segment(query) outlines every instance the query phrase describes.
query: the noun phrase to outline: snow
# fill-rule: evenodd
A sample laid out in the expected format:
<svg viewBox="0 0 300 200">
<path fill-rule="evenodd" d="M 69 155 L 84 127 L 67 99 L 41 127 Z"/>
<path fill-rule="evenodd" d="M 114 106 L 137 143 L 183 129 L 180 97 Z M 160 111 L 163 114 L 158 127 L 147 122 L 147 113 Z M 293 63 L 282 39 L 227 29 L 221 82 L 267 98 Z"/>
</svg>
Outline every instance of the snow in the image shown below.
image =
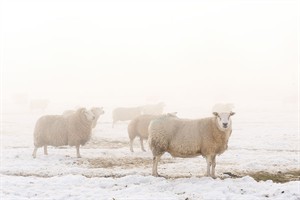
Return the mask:
<svg viewBox="0 0 300 200">
<path fill-rule="evenodd" d="M 275 184 L 270 181 L 262 182 L 257 182 L 249 176 L 238 179 L 214 180 L 210 178 L 181 178 L 172 180 L 161 178 L 157 178 L 150 176 L 130 175 L 116 179 L 114 178 L 89 178 L 79 175 L 67 175 L 65 176 L 56 176 L 51 178 L 2 176 L 4 180 L 3 184 L 7 187 L 3 194 L 13 198 L 18 198 L 22 197 L 26 198 L 57 199 L 131 199 L 220 199 L 260 199 L 268 197 L 272 199 L 297 199 L 297 189 L 300 185 L 296 182 L 292 182 L 285 184 Z"/>
<path fill-rule="evenodd" d="M 74 147 L 47 148 L 49 155 L 45 156 L 42 149 L 38 150 L 36 159 L 32 159 L 33 143 L 32 134 L 36 120 L 43 114 L 24 112 L 2 113 L 1 130 L 1 168 L 0 172 L 1 184 L 1 199 L 117 199 L 235 199 L 300 199 L 300 184 L 299 177 L 284 183 L 276 183 L 270 180 L 264 181 L 256 181 L 249 175 L 256 172 L 282 173 L 300 170 L 298 119 L 296 111 L 278 112 L 238 112 L 232 117 L 233 123 L 233 132 L 229 142 L 229 149 L 223 154 L 217 157 L 216 173 L 219 178 L 215 179 L 204 176 L 206 169 L 206 161 L 201 157 L 184 159 L 180 158 L 172 158 L 168 153 L 163 156 L 157 170 L 164 177 L 155 177 L 151 176 L 152 159 L 151 152 L 147 147 L 147 152 L 141 152 L 138 138 L 134 144 L 134 154 L 129 151 L 129 140 L 127 134 L 127 123 L 118 122 L 114 128 L 109 120 L 111 114 L 107 112 L 97 125 L 90 142 L 81 148 L 81 154 L 83 158 L 76 158 L 76 151 Z M 230 177 L 226 172 L 240 176 L 237 178 Z M 196 114 L 191 112 L 191 116 Z"/>
</svg>

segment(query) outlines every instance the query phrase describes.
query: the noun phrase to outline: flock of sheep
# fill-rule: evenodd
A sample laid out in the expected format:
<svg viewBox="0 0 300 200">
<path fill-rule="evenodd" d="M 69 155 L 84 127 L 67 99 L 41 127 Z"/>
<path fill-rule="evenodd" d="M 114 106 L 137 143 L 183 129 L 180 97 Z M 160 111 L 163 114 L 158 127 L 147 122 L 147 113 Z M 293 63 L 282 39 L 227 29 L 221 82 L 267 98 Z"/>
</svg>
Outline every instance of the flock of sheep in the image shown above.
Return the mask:
<svg viewBox="0 0 300 200">
<path fill-rule="evenodd" d="M 167 152 L 174 157 L 188 158 L 202 155 L 206 159 L 207 165 L 207 176 L 215 178 L 216 156 L 222 154 L 227 148 L 229 138 L 232 132 L 232 125 L 231 116 L 234 115 L 232 104 L 218 104 L 213 107 L 213 117 L 198 119 L 182 119 L 176 116 L 176 113 L 172 113 L 162 114 L 165 105 L 159 102 L 158 104 L 127 108 L 116 108 L 113 112 L 113 126 L 118 121 L 126 121 L 131 120 L 128 126 L 128 134 L 130 141 L 130 151 L 133 152 L 133 141 L 136 137 L 140 138 L 141 149 L 145 151 L 143 140 L 148 140 L 149 146 L 153 155 L 153 159 L 152 176 L 159 176 L 157 169 L 158 163 L 162 155 Z M 80 108 L 75 111 L 70 110 L 66 111 L 61 115 L 47 115 L 40 117 L 36 123 L 34 134 L 34 146 L 33 157 L 36 158 L 36 152 L 39 147 L 44 147 L 44 154 L 47 154 L 47 145 L 60 146 L 67 145 L 76 147 L 77 157 L 81 157 L 79 149 L 80 145 L 84 145 L 90 139 L 93 129 L 96 125 L 100 115 L 104 114 L 104 109 L 95 107 L 89 110 L 85 108 Z"/>
</svg>

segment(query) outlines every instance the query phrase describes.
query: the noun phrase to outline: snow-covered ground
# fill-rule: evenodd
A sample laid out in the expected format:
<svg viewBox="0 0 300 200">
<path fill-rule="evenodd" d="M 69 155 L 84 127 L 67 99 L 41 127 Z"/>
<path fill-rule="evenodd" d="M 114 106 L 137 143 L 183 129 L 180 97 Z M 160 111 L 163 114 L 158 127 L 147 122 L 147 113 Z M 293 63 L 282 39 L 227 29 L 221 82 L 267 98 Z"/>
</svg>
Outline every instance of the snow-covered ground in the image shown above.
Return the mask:
<svg viewBox="0 0 300 200">
<path fill-rule="evenodd" d="M 109 111 L 100 120 L 89 143 L 81 148 L 81 154 L 83 158 L 77 159 L 75 147 L 63 147 L 59 148 L 49 147 L 47 156 L 43 155 L 43 150 L 39 148 L 36 159 L 32 159 L 33 143 L 32 133 L 36 121 L 41 114 L 37 113 L 3 113 L 1 125 L 1 199 L 121 199 L 236 199 L 300 199 L 300 180 L 299 176 L 300 170 L 300 141 L 298 127 L 297 111 L 260 112 L 254 111 L 237 113 L 233 118 L 233 132 L 229 142 L 229 149 L 223 154 L 217 157 L 217 164 L 216 171 L 218 178 L 214 180 L 204 176 L 206 169 L 206 161 L 201 157 L 185 159 L 179 158 L 173 158 L 168 154 L 163 155 L 158 170 L 163 177 L 156 178 L 151 176 L 152 158 L 151 153 L 147 147 L 147 152 L 141 152 L 138 138 L 134 144 L 134 153 L 129 152 L 129 143 L 127 133 L 127 123 L 117 123 L 114 129 L 111 126 Z M 271 174 L 285 174 L 290 181 L 283 183 L 277 183 L 270 180 L 266 181 L 256 181 L 252 176 L 259 172 L 267 172 Z"/>
</svg>

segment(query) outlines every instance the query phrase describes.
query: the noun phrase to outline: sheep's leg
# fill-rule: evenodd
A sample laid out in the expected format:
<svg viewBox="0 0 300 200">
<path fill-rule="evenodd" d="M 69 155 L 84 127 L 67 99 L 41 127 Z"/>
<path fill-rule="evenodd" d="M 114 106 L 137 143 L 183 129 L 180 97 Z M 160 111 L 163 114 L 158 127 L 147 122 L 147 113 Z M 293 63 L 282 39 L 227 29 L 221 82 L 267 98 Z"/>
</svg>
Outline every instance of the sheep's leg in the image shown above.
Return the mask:
<svg viewBox="0 0 300 200">
<path fill-rule="evenodd" d="M 47 146 L 48 145 L 44 145 L 44 155 L 48 155 Z"/>
<path fill-rule="evenodd" d="M 154 156 L 153 158 L 153 162 L 152 175 L 156 177 L 160 176 L 159 175 L 157 171 L 158 163 L 162 155 L 157 155 L 159 156 Z"/>
<path fill-rule="evenodd" d="M 76 145 L 76 148 L 77 158 L 81 158 L 80 152 L 79 149 L 80 145 Z"/>
<path fill-rule="evenodd" d="M 213 156 L 212 157 L 212 171 L 211 176 L 212 178 L 216 178 L 215 174 L 216 160 L 216 155 L 215 155 Z"/>
<path fill-rule="evenodd" d="M 130 151 L 133 152 L 134 152 L 133 149 L 133 140 L 135 139 L 130 139 Z"/>
<path fill-rule="evenodd" d="M 32 158 L 36 158 L 36 154 L 38 147 L 35 147 L 32 155 L 34 157 Z"/>
<path fill-rule="evenodd" d="M 210 169 L 212 165 L 212 156 L 208 156 L 206 157 L 207 167 L 207 171 L 206 176 L 211 176 Z"/>
<path fill-rule="evenodd" d="M 143 152 L 144 151 L 145 152 L 146 151 L 143 144 L 143 138 L 140 137 L 141 148 Z"/>
</svg>

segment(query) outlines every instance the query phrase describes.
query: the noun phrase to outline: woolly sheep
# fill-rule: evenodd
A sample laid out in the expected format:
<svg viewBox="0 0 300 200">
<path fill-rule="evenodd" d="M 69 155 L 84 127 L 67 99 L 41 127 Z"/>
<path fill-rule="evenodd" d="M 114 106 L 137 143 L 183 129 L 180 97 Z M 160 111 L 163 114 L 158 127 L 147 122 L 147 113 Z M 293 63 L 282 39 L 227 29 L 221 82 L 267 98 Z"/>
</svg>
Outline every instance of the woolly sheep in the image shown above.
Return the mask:
<svg viewBox="0 0 300 200">
<path fill-rule="evenodd" d="M 161 115 L 163 112 L 163 108 L 164 110 L 165 104 L 162 102 L 155 104 L 151 104 L 142 106 L 142 113 L 144 114 L 157 115 Z"/>
<path fill-rule="evenodd" d="M 133 152 L 133 142 L 136 136 L 140 137 L 140 142 L 142 151 L 146 151 L 145 150 L 143 143 L 143 140 L 146 139 L 147 141 L 148 137 L 148 127 L 151 121 L 152 120 L 161 117 L 161 115 L 140 115 L 132 120 L 129 124 L 128 127 L 128 134 L 130 141 L 130 151 Z M 176 116 L 176 113 L 171 113 L 168 115 Z"/>
<path fill-rule="evenodd" d="M 140 115 L 141 115 L 142 111 L 142 107 L 121 107 L 114 109 L 112 115 L 113 120 L 112 127 L 114 127 L 114 124 L 118 121 L 126 121 L 131 120 Z"/>
<path fill-rule="evenodd" d="M 33 158 L 36 158 L 36 153 L 38 148 L 44 146 L 44 154 L 47 155 L 47 145 L 56 146 L 64 146 L 62 145 L 76 146 L 77 157 L 80 158 L 81 156 L 79 150 L 80 145 L 83 145 L 90 139 L 93 121 L 95 118 L 94 114 L 90 111 L 88 111 L 84 108 L 80 108 L 74 113 L 67 116 L 59 115 L 46 115 L 41 117 L 37 120 L 34 132 L 34 145 Z"/>
<path fill-rule="evenodd" d="M 227 148 L 228 140 L 232 131 L 232 123 L 230 117 L 235 114 L 230 109 L 230 105 L 224 105 L 222 109 L 220 109 L 221 106 L 218 105 L 213 108 L 213 117 L 194 120 L 181 119 L 177 118 L 173 118 L 166 116 L 161 117 L 152 121 L 149 126 L 149 145 L 153 155 L 153 161 L 152 176 L 158 176 L 157 167 L 161 156 L 166 152 L 170 153 L 174 157 L 182 157 L 180 158 L 195 157 L 201 155 L 206 158 L 207 166 L 207 176 L 215 177 L 216 155 L 222 154 Z M 210 171 L 211 167 L 213 171 Z"/>
</svg>

